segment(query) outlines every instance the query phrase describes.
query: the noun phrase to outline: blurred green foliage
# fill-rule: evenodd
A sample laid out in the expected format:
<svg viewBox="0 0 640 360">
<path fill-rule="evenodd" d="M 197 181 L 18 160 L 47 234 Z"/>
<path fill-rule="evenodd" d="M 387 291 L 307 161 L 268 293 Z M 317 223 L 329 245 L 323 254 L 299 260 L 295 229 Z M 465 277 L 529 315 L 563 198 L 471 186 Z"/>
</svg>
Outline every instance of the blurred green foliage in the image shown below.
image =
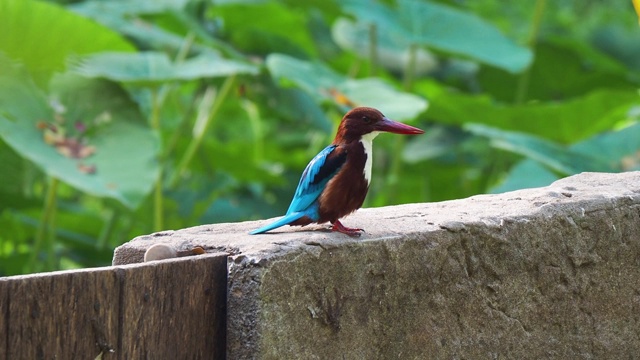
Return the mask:
<svg viewBox="0 0 640 360">
<path fill-rule="evenodd" d="M 201 224 L 265 218 L 284 214 L 306 162 L 331 141 L 340 117 L 353 104 L 377 107 L 390 117 L 424 128 L 428 133 L 418 137 L 380 136 L 376 141 L 374 178 L 365 206 L 448 200 L 483 193 L 546 185 L 556 179 L 583 171 L 627 171 L 640 169 L 640 75 L 640 29 L 630 1 L 538 0 L 530 2 L 393 0 L 388 1 L 110 0 L 68 1 L 0 0 L 0 275 L 109 264 L 114 247 L 140 234 Z"/>
</svg>

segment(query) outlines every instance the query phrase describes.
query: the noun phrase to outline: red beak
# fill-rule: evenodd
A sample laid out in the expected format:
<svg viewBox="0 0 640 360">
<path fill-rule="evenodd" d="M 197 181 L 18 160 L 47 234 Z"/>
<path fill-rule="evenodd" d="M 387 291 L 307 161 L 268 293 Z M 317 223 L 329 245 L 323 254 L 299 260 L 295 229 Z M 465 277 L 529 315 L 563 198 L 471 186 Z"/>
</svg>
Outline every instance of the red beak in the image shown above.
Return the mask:
<svg viewBox="0 0 640 360">
<path fill-rule="evenodd" d="M 389 119 L 385 117 L 381 121 L 376 124 L 376 130 L 379 131 L 394 133 L 399 134 L 421 134 L 425 132 L 418 128 L 414 127 L 398 122 Z"/>
</svg>

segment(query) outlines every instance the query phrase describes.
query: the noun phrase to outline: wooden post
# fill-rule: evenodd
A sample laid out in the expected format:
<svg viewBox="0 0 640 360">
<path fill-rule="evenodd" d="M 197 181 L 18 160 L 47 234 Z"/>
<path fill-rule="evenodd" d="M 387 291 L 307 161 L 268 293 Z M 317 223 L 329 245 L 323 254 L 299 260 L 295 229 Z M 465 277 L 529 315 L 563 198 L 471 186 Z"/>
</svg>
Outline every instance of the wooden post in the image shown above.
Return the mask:
<svg viewBox="0 0 640 360">
<path fill-rule="evenodd" d="M 0 359 L 159 359 L 164 358 L 187 359 L 217 359 L 225 357 L 226 327 L 226 298 L 227 254 L 220 253 L 148 263 L 0 278 Z"/>
</svg>

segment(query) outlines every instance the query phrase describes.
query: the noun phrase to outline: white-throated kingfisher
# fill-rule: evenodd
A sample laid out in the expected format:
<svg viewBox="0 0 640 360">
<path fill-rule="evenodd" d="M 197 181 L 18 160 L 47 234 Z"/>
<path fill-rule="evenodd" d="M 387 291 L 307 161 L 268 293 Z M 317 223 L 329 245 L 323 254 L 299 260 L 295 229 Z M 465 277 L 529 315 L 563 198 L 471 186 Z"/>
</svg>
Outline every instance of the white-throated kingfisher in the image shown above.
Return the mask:
<svg viewBox="0 0 640 360">
<path fill-rule="evenodd" d="M 303 225 L 329 222 L 333 225 L 332 230 L 352 236 L 360 236 L 363 229 L 345 227 L 339 219 L 353 212 L 361 207 L 368 191 L 371 178 L 372 160 L 372 141 L 381 131 L 399 134 L 423 134 L 423 130 L 388 119 L 377 109 L 366 107 L 357 107 L 348 112 L 342 119 L 333 143 L 324 149 L 310 161 L 302 175 L 292 201 L 285 216 L 267 225 L 253 231 L 249 234 L 259 234 L 286 225 Z"/>
</svg>

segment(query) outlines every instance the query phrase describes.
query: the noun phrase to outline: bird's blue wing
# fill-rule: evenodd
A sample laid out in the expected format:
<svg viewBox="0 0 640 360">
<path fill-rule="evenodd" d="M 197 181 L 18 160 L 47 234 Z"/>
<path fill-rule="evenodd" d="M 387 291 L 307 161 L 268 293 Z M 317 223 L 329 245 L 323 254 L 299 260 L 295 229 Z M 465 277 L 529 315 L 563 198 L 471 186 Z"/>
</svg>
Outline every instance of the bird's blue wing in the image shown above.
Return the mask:
<svg viewBox="0 0 640 360">
<path fill-rule="evenodd" d="M 317 221 L 319 217 L 318 210 L 319 206 L 317 200 L 327 184 L 336 174 L 346 161 L 347 152 L 335 145 L 330 145 L 313 158 L 307 166 L 302 175 L 297 188 L 293 199 L 285 216 L 277 220 L 251 232 L 252 235 L 259 234 L 294 222 L 304 217 L 308 218 L 313 221 Z"/>
<path fill-rule="evenodd" d="M 333 178 L 346 161 L 347 152 L 338 148 L 338 145 L 330 145 L 324 149 L 312 159 L 305 169 L 302 175 L 292 201 L 286 215 L 307 210 L 318 198 L 331 178 Z M 317 217 L 317 214 L 306 214 L 311 218 L 315 217 Z"/>
</svg>

